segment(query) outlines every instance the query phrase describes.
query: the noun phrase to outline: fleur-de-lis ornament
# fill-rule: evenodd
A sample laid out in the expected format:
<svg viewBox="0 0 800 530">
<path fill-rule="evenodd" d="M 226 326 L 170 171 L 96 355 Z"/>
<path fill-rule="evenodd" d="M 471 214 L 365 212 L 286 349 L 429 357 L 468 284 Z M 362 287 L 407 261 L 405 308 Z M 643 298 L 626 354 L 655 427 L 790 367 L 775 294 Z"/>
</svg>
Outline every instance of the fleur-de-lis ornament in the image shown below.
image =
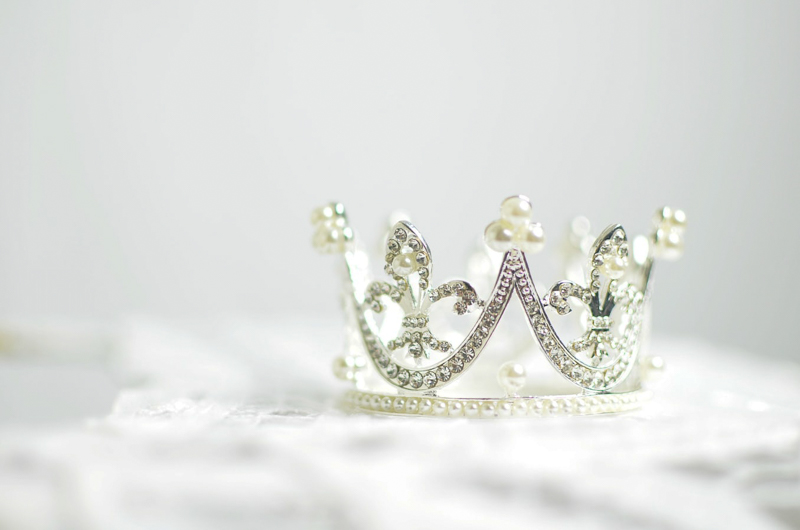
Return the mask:
<svg viewBox="0 0 800 530">
<path fill-rule="evenodd" d="M 455 298 L 453 309 L 456 313 L 462 315 L 484 305 L 470 284 L 460 280 L 450 281 L 436 288 L 430 288 L 432 265 L 431 252 L 425 240 L 417 228 L 407 221 L 400 221 L 394 225 L 386 242 L 385 273 L 393 279 L 394 284 L 387 282 L 373 282 L 368 287 L 364 305 L 375 313 L 380 313 L 385 309 L 384 302 L 387 298 L 398 305 L 404 312 L 400 334 L 386 344 L 388 349 L 395 350 L 406 348 L 409 356 L 416 359 L 423 357 L 430 358 L 431 351 L 449 352 L 453 344 L 437 338 L 428 327 L 430 307 L 435 303 L 446 298 Z"/>
</svg>

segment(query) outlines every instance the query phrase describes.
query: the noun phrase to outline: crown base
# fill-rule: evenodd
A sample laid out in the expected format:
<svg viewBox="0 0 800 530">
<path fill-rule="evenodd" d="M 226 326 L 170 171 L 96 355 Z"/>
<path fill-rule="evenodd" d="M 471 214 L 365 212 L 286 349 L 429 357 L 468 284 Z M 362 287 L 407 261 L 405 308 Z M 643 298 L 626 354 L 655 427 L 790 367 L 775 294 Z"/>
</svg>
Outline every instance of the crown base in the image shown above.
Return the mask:
<svg viewBox="0 0 800 530">
<path fill-rule="evenodd" d="M 409 416 L 429 416 L 482 419 L 536 417 L 575 416 L 619 413 L 637 409 L 652 398 L 652 391 L 640 389 L 625 392 L 591 395 L 576 394 L 572 395 L 510 397 L 500 399 L 486 398 L 456 398 L 416 396 L 401 396 L 370 392 L 348 391 L 343 398 L 343 408 L 350 411 L 378 414 Z"/>
</svg>

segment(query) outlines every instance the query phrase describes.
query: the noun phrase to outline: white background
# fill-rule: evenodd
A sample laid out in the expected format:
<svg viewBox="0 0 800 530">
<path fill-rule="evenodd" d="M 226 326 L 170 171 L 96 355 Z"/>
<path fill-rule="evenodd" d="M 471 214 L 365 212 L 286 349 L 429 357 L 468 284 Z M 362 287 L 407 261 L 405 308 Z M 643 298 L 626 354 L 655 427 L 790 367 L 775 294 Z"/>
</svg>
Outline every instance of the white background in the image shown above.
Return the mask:
<svg viewBox="0 0 800 530">
<path fill-rule="evenodd" d="M 659 268 L 655 296 L 656 332 L 703 337 L 758 353 L 800 356 L 789 332 L 795 326 L 800 289 L 794 273 L 800 256 L 794 227 L 798 197 L 800 121 L 800 2 L 651 2 L 647 3 L 493 2 L 14 2 L 5 0 L 0 5 L 0 312 L 2 318 L 58 317 L 113 320 L 127 315 L 334 314 L 338 287 L 329 262 L 310 250 L 309 209 L 334 198 L 346 202 L 352 222 L 363 236 L 375 241 L 387 213 L 399 206 L 411 212 L 436 254 L 436 281 L 463 273 L 465 251 L 496 213 L 500 200 L 509 194 L 528 194 L 552 242 L 559 238 L 569 217 L 584 212 L 599 226 L 619 221 L 635 233 L 646 230 L 652 210 L 664 203 L 684 208 L 691 219 L 685 259 Z"/>
</svg>

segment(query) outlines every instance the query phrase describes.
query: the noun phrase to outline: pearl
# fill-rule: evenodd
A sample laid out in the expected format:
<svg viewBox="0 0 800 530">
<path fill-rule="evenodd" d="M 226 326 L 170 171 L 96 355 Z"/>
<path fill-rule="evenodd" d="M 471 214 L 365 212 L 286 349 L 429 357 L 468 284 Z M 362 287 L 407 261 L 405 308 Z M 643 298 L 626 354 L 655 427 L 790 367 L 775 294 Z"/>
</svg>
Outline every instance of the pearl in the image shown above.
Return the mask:
<svg viewBox="0 0 800 530">
<path fill-rule="evenodd" d="M 530 223 L 517 228 L 513 236 L 515 245 L 521 250 L 528 253 L 535 253 L 541 251 L 544 247 L 546 239 L 542 226 L 538 223 Z"/>
<path fill-rule="evenodd" d="M 420 400 L 418 409 L 420 414 L 426 414 L 430 412 L 432 407 L 432 402 L 429 398 L 425 398 Z"/>
<path fill-rule="evenodd" d="M 335 214 L 334 208 L 330 204 L 313 210 L 311 216 L 311 222 L 314 224 L 333 218 Z"/>
<path fill-rule="evenodd" d="M 392 262 L 392 269 L 394 273 L 400 276 L 407 276 L 413 273 L 416 269 L 417 265 L 415 259 L 417 253 L 403 253 L 395 257 Z"/>
<path fill-rule="evenodd" d="M 662 228 L 656 232 L 656 252 L 658 257 L 670 261 L 678 260 L 682 255 L 684 250 L 684 243 L 682 235 L 679 232 L 672 230 L 665 232 Z"/>
<path fill-rule="evenodd" d="M 492 222 L 486 229 L 484 236 L 487 246 L 491 249 L 500 252 L 505 252 L 509 250 L 513 247 L 513 231 L 511 225 L 501 220 Z"/>
<path fill-rule="evenodd" d="M 495 416 L 495 404 L 492 402 L 486 402 L 481 405 L 480 409 L 480 413 L 482 417 L 487 418 L 491 418 Z"/>
<path fill-rule="evenodd" d="M 529 222 L 532 217 L 532 209 L 530 201 L 526 196 L 513 196 L 504 200 L 501 205 L 501 218 L 514 226 L 520 226 Z"/>
<path fill-rule="evenodd" d="M 613 256 L 605 260 L 603 266 L 603 271 L 608 278 L 616 280 L 622 278 L 624 276 L 627 265 L 627 259 L 619 256 Z"/>
<path fill-rule="evenodd" d="M 437 415 L 442 415 L 446 413 L 448 408 L 446 402 L 440 400 L 436 400 L 433 404 L 433 413 Z"/>
<path fill-rule="evenodd" d="M 478 417 L 480 410 L 477 402 L 472 401 L 465 403 L 464 407 L 464 411 L 466 416 L 472 418 Z"/>
<path fill-rule="evenodd" d="M 449 416 L 461 416 L 463 412 L 463 404 L 458 401 L 451 401 L 448 406 Z"/>
<path fill-rule="evenodd" d="M 334 375 L 338 378 L 344 380 L 350 379 L 352 375 L 350 369 L 349 363 L 347 361 L 344 357 L 338 357 L 334 359 L 332 367 Z"/>
<path fill-rule="evenodd" d="M 514 394 L 524 386 L 526 382 L 526 372 L 524 366 L 510 361 L 503 364 L 498 371 L 497 380 L 500 386 L 505 390 L 507 394 Z"/>
</svg>

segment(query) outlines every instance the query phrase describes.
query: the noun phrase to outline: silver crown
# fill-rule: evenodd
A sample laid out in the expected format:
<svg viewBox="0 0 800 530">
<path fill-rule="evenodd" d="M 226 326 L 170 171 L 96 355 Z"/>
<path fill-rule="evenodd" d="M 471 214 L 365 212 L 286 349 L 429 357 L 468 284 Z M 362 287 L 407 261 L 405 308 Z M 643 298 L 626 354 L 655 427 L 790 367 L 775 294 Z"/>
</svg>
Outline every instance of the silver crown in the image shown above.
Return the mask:
<svg viewBox="0 0 800 530">
<path fill-rule="evenodd" d="M 622 225 L 610 225 L 595 238 L 590 237 L 588 222 L 581 218 L 573 222 L 570 239 L 573 266 L 577 255 L 587 266 L 573 268 L 572 278 L 558 281 L 540 297 L 526 258 L 546 246 L 543 226 L 532 221 L 531 201 L 523 196 L 513 196 L 502 202 L 500 218 L 490 223 L 484 232 L 485 254 L 494 260 L 497 276 L 490 294 L 484 299 L 468 281 L 451 280 L 434 287 L 431 250 L 421 232 L 406 219 L 394 223 L 385 239 L 385 272 L 389 281 L 372 281 L 367 258 L 349 226 L 343 205 L 337 203 L 315 210 L 311 218 L 316 230 L 312 242 L 320 252 L 342 254 L 346 265 L 345 306 L 350 326 L 348 352 L 334 362 L 335 374 L 352 382 L 355 388 L 347 396 L 347 401 L 358 408 L 381 412 L 488 417 L 531 414 L 612 412 L 635 407 L 650 394 L 642 387 L 641 348 L 654 259 L 675 260 L 682 254 L 686 217 L 682 211 L 663 208 L 656 213 L 652 233 L 630 240 Z M 487 373 L 473 368 L 487 347 L 512 297 L 520 300 L 534 340 L 554 369 L 570 384 L 572 392 L 543 393 L 532 390 L 526 366 L 515 352 L 492 352 L 497 385 L 487 385 Z M 459 333 L 441 323 L 432 330 L 432 313 L 442 304 L 451 304 L 454 313 L 472 321 L 470 331 Z M 581 315 L 579 332 L 567 340 L 552 324 L 575 310 Z"/>
</svg>

